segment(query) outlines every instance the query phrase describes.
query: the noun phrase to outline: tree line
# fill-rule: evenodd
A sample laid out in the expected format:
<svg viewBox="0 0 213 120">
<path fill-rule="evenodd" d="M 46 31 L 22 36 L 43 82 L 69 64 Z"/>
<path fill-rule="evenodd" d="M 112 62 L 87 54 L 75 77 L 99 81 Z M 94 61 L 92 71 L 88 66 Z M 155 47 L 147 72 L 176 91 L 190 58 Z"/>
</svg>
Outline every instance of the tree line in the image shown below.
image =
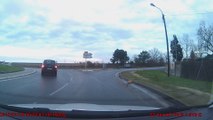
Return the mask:
<svg viewBox="0 0 213 120">
<path fill-rule="evenodd" d="M 182 37 L 180 37 L 180 41 L 175 33 L 170 43 L 170 52 L 172 56 L 172 61 L 175 62 L 180 62 L 184 59 L 194 59 L 203 57 L 203 54 L 208 54 L 207 57 L 209 57 L 209 56 L 213 58 L 213 26 L 209 25 L 210 26 L 206 26 L 205 22 L 201 21 L 199 27 L 197 30 L 197 41 L 192 39 L 191 38 L 188 34 L 184 33 Z M 156 64 L 160 65 L 164 65 L 167 61 L 167 57 L 165 53 L 160 52 L 157 48 L 154 48 L 150 50 L 145 50 L 141 51 L 137 56 L 136 54 L 132 60 L 131 61 L 126 51 L 122 49 L 116 49 L 113 54 L 113 56 L 110 60 L 113 64 L 117 64 L 124 65 L 125 63 L 129 63 L 139 65 Z"/>
<path fill-rule="evenodd" d="M 144 50 L 139 53 L 139 54 L 134 56 L 133 60 L 130 60 L 129 55 L 128 57 L 127 51 L 126 51 L 122 49 L 116 49 L 113 54 L 113 56 L 110 60 L 113 64 L 117 64 L 124 65 L 126 63 L 134 64 L 140 66 L 153 66 L 166 65 L 164 64 L 168 61 L 167 60 L 166 54 L 163 53 L 156 48 L 154 48 L 150 50 Z M 174 63 L 175 62 L 180 62 L 182 60 L 183 56 L 182 48 L 180 44 L 179 43 L 178 39 L 176 35 L 173 35 L 173 40 L 171 42 L 170 47 L 170 51 L 172 55 Z"/>
<path fill-rule="evenodd" d="M 124 65 L 126 63 L 130 64 L 134 64 L 138 66 L 155 65 L 164 65 L 165 63 L 165 54 L 164 54 L 161 52 L 156 48 L 152 49 L 147 51 L 145 50 L 141 52 L 137 55 L 134 56 L 132 60 L 130 60 L 129 55 L 128 57 L 127 51 L 126 51 L 122 49 L 116 49 L 113 54 L 113 57 L 109 60 L 114 64 Z"/>
</svg>

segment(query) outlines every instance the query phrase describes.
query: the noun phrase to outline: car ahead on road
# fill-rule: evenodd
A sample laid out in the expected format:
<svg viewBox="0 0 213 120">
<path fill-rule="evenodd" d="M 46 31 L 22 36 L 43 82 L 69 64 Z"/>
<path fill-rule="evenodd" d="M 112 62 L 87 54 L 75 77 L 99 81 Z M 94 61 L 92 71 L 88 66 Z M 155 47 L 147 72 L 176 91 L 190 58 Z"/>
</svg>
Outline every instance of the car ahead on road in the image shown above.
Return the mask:
<svg viewBox="0 0 213 120">
<path fill-rule="evenodd" d="M 41 75 L 44 76 L 46 74 L 51 74 L 55 76 L 57 76 L 57 67 L 58 69 L 57 64 L 55 60 L 47 59 L 45 60 L 44 60 L 41 66 Z"/>
</svg>

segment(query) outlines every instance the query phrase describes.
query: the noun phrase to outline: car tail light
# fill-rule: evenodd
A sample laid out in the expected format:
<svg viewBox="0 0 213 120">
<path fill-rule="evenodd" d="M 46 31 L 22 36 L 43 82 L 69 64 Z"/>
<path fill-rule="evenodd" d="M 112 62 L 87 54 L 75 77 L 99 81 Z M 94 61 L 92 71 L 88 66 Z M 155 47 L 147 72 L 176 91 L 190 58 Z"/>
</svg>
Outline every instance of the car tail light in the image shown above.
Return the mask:
<svg viewBox="0 0 213 120">
<path fill-rule="evenodd" d="M 44 68 L 44 64 L 43 65 L 42 63 L 41 68 Z"/>
<path fill-rule="evenodd" d="M 56 64 L 55 66 L 56 70 L 58 68 Z"/>
</svg>

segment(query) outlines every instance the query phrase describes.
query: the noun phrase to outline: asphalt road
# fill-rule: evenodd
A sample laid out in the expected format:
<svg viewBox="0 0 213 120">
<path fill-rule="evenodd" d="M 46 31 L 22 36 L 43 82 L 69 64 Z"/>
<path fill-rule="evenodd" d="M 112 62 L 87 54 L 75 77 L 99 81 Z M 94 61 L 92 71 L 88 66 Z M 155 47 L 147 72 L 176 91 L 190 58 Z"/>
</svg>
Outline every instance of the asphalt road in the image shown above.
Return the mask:
<svg viewBox="0 0 213 120">
<path fill-rule="evenodd" d="M 154 107 L 167 107 L 172 104 L 155 93 L 153 93 L 146 89 L 133 84 L 127 86 L 124 80 L 122 80 L 118 77 L 118 73 L 125 69 L 117 69 L 95 70 L 89 70 L 89 71 L 70 69 L 59 69 L 57 77 L 48 76 L 42 77 L 40 73 L 40 69 L 36 69 L 36 73 L 26 76 L 19 78 L 8 79 L 3 81 L 0 80 L 0 102 L 6 104 L 30 104 L 34 103 L 43 104 L 50 104 L 81 103 L 86 103 L 108 105 L 138 105 Z"/>
</svg>

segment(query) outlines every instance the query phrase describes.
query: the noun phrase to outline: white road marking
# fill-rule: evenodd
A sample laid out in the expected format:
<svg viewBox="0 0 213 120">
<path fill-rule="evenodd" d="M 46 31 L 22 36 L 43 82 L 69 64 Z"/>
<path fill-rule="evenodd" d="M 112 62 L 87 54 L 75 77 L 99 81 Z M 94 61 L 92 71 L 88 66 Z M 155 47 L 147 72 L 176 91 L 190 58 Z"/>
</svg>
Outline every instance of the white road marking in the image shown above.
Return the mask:
<svg viewBox="0 0 213 120">
<path fill-rule="evenodd" d="M 89 69 L 85 69 L 81 71 L 87 72 L 91 72 L 94 71 Z"/>
<path fill-rule="evenodd" d="M 18 76 L 20 77 L 9 78 L 5 78 L 5 80 L 0 80 L 0 82 L 3 82 L 16 80 L 24 80 L 19 78 L 23 78 L 27 76 Z"/>
<path fill-rule="evenodd" d="M 70 81 L 71 82 L 73 78 L 71 76 Z"/>
<path fill-rule="evenodd" d="M 29 74 L 17 76 L 11 77 L 5 77 L 5 80 L 0 80 L 0 82 L 3 82 L 15 80 L 22 80 L 24 79 L 20 79 L 18 78 L 23 78 L 31 74 L 30 72 Z M 33 73 L 37 72 L 36 70 L 35 72 L 31 72 Z"/>
<path fill-rule="evenodd" d="M 58 92 L 67 86 L 69 83 L 67 83 L 60 88 L 48 95 L 51 96 Z"/>
<path fill-rule="evenodd" d="M 6 80 L 0 80 L 0 82 L 2 82 L 11 81 L 16 79 L 17 81 L 17 78 L 11 78 L 7 79 L 6 77 Z"/>
</svg>

